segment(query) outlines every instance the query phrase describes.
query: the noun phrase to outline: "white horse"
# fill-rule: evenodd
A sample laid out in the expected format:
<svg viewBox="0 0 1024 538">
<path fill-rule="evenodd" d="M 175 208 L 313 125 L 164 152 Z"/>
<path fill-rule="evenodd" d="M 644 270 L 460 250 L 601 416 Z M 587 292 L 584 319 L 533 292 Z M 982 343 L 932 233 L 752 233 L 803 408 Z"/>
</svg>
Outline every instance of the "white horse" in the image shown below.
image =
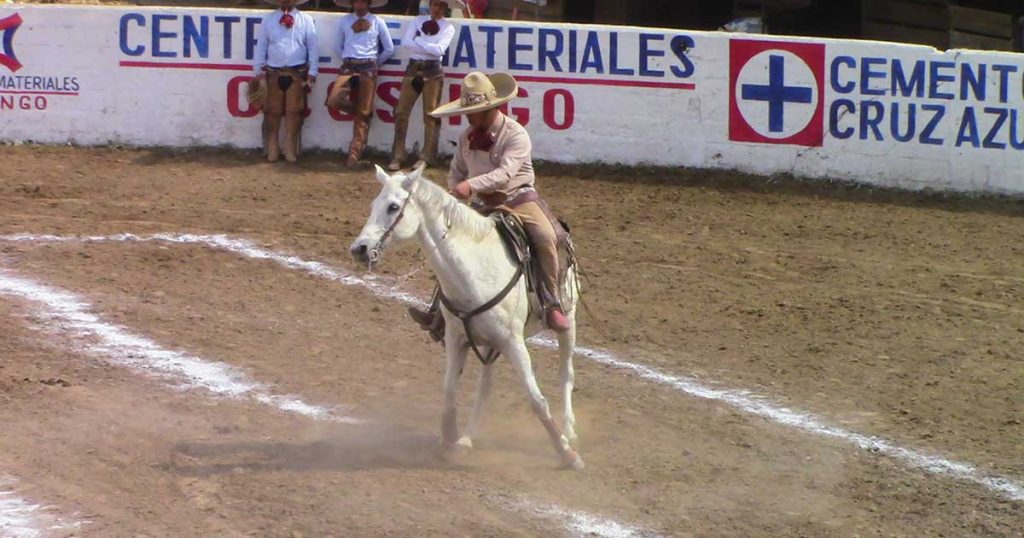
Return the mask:
<svg viewBox="0 0 1024 538">
<path fill-rule="evenodd" d="M 365 263 L 376 262 L 384 248 L 393 242 L 416 238 L 424 251 L 452 308 L 466 312 L 479 308 L 498 296 L 516 278 L 518 266 L 503 244 L 493 220 L 480 215 L 428 179 L 422 179 L 422 166 L 407 174 L 400 173 L 390 176 L 378 166 L 375 174 L 384 188 L 372 204 L 370 218 L 349 250 L 356 260 Z M 576 335 L 575 313 L 578 298 L 576 276 L 570 269 L 562 294 L 564 312 L 570 322 L 571 329 L 558 335 L 560 363 L 560 380 L 564 403 L 562 429 L 552 419 L 547 401 L 538 387 L 525 338 L 544 329 L 543 312 L 527 289 L 525 278 L 519 278 L 509 294 L 494 307 L 468 320 L 470 332 L 478 346 L 499 351 L 516 367 L 527 390 L 533 411 L 545 427 L 564 466 L 578 470 L 584 467 L 583 461 L 569 443 L 576 439 L 572 399 L 574 380 L 573 357 Z M 467 359 L 470 343 L 461 320 L 447 308 L 442 307 L 446 323 L 445 346 L 447 359 L 444 383 L 444 411 L 442 421 L 442 444 L 449 453 L 460 447 L 469 450 L 483 423 L 485 406 L 492 384 L 492 367 L 483 365 L 478 383 L 475 405 L 464 435 L 459 437 L 456 413 L 457 383 Z"/>
</svg>

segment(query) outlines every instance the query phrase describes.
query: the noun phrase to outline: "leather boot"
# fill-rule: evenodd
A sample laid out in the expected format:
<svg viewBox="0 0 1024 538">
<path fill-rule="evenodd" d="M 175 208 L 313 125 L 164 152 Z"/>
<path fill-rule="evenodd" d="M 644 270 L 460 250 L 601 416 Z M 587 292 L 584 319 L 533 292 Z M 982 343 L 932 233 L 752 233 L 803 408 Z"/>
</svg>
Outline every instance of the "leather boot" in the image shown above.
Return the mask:
<svg viewBox="0 0 1024 538">
<path fill-rule="evenodd" d="M 266 144 L 267 160 L 270 162 L 275 162 L 279 160 L 281 152 L 279 134 L 281 124 L 282 120 L 282 116 L 277 114 L 266 114 Z"/>
<path fill-rule="evenodd" d="M 408 310 L 410 316 L 423 330 L 427 331 L 435 342 L 439 342 L 443 340 L 445 332 L 445 322 L 444 317 L 439 310 L 421 310 L 410 306 Z"/>
<path fill-rule="evenodd" d="M 561 307 L 555 306 L 549 308 L 547 312 L 547 324 L 550 329 L 559 333 L 568 331 L 571 327 L 569 320 L 562 311 Z"/>
<path fill-rule="evenodd" d="M 298 159 L 299 142 L 302 123 L 302 117 L 301 112 L 297 113 L 287 113 L 285 116 L 285 139 L 284 152 L 285 160 L 290 163 L 295 163 Z"/>
</svg>

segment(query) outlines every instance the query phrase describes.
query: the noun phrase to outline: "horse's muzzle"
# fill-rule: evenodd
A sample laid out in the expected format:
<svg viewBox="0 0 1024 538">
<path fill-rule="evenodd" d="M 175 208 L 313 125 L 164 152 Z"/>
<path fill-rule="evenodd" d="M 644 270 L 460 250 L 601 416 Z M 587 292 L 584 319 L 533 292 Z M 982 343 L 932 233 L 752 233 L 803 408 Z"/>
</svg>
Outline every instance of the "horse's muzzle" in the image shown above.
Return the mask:
<svg viewBox="0 0 1024 538">
<path fill-rule="evenodd" d="M 369 252 L 369 248 L 364 244 L 354 244 L 350 249 L 350 253 L 357 262 L 364 263 L 369 263 L 370 259 Z"/>
</svg>

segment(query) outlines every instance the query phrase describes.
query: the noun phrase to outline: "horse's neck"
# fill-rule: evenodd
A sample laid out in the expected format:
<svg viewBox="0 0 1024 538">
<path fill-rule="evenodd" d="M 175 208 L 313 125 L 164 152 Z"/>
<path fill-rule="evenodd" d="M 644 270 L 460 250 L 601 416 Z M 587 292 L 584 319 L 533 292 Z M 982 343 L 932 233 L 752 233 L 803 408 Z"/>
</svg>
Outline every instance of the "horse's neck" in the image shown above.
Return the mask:
<svg viewBox="0 0 1024 538">
<path fill-rule="evenodd" d="M 507 257 L 496 230 L 492 230 L 485 239 L 475 239 L 448 229 L 442 216 L 424 216 L 419 232 L 419 240 L 437 277 L 442 288 L 449 298 L 457 301 L 461 299 L 470 303 L 464 306 L 469 307 L 491 297 L 499 291 L 514 270 Z"/>
</svg>

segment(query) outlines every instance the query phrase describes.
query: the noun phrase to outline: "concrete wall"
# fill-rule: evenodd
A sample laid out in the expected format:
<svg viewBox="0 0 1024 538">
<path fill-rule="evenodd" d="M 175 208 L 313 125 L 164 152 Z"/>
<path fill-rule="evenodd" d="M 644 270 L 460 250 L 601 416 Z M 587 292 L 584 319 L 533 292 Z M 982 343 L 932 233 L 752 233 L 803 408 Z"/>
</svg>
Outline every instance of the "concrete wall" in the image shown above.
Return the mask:
<svg viewBox="0 0 1024 538">
<path fill-rule="evenodd" d="M 1024 193 L 1024 57 L 1018 54 L 965 51 L 938 52 L 926 47 L 870 42 L 729 35 L 717 33 L 485 20 L 461 22 L 449 55 L 447 96 L 454 97 L 462 75 L 472 70 L 511 71 L 522 83 L 522 98 L 513 102 L 509 112 L 526 124 L 534 139 L 536 157 L 561 162 L 603 162 L 734 169 L 768 174 L 789 173 L 807 177 L 852 180 L 875 185 L 983 192 Z M 257 147 L 260 120 L 244 98 L 259 11 L 3 5 L 0 14 L 0 138 L 56 143 Z M 317 14 L 325 71 L 312 97 L 305 145 L 336 150 L 347 146 L 352 126 L 344 116 L 332 116 L 322 105 L 332 70 L 337 68 L 335 15 Z M 401 53 L 384 71 L 371 138 L 374 148 L 389 149 L 391 113 L 404 63 Z M 448 151 L 459 130 L 458 119 L 445 122 L 442 147 Z M 389 18 L 397 38 L 406 18 Z"/>
</svg>

